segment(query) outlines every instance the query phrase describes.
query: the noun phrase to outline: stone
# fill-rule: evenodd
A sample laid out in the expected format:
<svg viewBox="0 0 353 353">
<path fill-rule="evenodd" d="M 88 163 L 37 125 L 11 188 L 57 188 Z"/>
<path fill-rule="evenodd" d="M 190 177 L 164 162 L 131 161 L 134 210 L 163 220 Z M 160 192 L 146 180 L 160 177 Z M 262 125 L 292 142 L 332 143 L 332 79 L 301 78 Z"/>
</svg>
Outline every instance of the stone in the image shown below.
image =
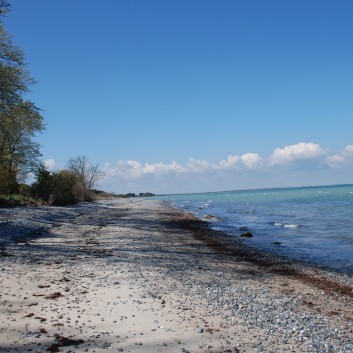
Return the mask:
<svg viewBox="0 0 353 353">
<path fill-rule="evenodd" d="M 244 232 L 246 233 L 242 233 L 240 236 L 240 237 L 244 237 L 248 238 L 253 237 L 253 234 L 250 232 Z"/>
</svg>

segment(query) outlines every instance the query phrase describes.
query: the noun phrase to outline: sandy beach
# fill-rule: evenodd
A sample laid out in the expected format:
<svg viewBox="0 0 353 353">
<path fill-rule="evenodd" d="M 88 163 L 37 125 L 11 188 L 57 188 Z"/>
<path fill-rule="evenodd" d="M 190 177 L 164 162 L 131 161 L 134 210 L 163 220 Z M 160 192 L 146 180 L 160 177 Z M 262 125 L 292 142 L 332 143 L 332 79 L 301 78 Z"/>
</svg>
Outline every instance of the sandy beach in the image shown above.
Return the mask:
<svg viewBox="0 0 353 353">
<path fill-rule="evenodd" d="M 186 353 L 207 352 L 353 352 L 353 281 L 350 277 L 296 263 L 249 248 L 240 241 L 208 228 L 207 223 L 169 207 L 159 200 L 128 199 L 87 204 L 65 209 L 44 207 L 36 210 L 32 208 L 0 210 L 0 352 L 182 352 Z"/>
</svg>

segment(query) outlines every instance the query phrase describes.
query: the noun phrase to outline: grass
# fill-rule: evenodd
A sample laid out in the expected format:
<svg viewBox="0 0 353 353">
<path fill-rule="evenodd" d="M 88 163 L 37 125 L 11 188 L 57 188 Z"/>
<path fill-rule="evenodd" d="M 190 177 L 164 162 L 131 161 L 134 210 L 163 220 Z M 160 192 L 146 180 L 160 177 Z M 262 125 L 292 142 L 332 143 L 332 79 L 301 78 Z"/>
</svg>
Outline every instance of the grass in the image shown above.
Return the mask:
<svg viewBox="0 0 353 353">
<path fill-rule="evenodd" d="M 40 201 L 25 195 L 19 194 L 0 194 L 0 207 L 9 207 L 22 206 L 37 205 L 41 205 Z"/>
</svg>

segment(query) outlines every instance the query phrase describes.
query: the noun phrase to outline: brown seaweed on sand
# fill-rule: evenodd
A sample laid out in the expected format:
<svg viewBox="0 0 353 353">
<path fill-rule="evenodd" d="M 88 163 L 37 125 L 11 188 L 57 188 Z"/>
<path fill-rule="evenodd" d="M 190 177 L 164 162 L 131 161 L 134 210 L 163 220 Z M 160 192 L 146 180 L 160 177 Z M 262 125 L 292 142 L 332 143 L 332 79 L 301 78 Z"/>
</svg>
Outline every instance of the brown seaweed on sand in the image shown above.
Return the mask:
<svg viewBox="0 0 353 353">
<path fill-rule="evenodd" d="M 59 292 L 54 292 L 56 293 L 53 293 L 47 296 L 45 296 L 45 299 L 56 299 L 60 297 L 65 296 Z"/>
<path fill-rule="evenodd" d="M 61 350 L 58 348 L 62 347 L 71 346 L 76 346 L 85 342 L 81 339 L 78 339 L 78 340 L 65 337 L 64 336 L 56 335 L 56 340 L 57 342 L 50 345 L 46 350 L 46 351 L 53 352 L 58 352 Z"/>
</svg>

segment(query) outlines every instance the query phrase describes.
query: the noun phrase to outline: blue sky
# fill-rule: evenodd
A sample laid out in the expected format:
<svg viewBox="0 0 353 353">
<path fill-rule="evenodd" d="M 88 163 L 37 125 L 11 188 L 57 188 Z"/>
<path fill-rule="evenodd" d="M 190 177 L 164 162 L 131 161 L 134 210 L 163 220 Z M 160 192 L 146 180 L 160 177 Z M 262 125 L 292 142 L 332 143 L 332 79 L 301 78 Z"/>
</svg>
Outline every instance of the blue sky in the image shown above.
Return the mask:
<svg viewBox="0 0 353 353">
<path fill-rule="evenodd" d="M 53 168 L 64 168 L 68 158 L 83 155 L 104 168 L 106 177 L 99 183 L 101 188 L 119 193 L 149 191 L 160 193 L 189 192 L 284 186 L 353 183 L 353 1 L 275 1 L 141 0 L 104 0 L 99 2 L 91 0 L 11 0 L 12 10 L 5 21 L 15 43 L 24 49 L 31 74 L 38 82 L 32 89 L 30 97 L 43 111 L 48 130 L 38 138 L 42 145 L 43 159 Z"/>
</svg>

